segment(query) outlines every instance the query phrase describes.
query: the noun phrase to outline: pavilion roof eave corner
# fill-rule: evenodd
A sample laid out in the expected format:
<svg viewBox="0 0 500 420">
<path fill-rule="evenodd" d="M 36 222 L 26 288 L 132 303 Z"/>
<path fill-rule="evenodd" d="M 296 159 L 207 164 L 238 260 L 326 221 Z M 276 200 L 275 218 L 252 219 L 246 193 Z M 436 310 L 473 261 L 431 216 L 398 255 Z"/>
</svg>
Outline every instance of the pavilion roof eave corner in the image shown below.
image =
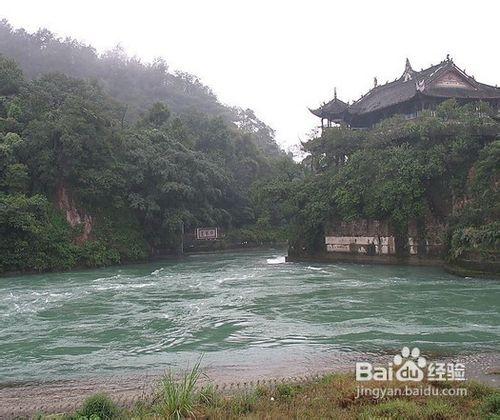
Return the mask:
<svg viewBox="0 0 500 420">
<path fill-rule="evenodd" d="M 321 108 L 316 109 L 312 109 L 308 107 L 309 112 L 310 112 L 314 115 L 320 118 L 325 118 L 325 117 L 322 112 Z"/>
</svg>

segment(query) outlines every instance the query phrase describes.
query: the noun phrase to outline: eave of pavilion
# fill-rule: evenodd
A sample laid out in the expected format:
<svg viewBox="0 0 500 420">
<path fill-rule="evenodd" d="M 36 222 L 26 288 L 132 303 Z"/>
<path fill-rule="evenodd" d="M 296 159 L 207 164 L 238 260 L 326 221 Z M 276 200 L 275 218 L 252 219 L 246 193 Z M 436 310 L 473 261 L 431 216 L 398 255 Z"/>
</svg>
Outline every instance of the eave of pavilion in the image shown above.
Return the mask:
<svg viewBox="0 0 500 420">
<path fill-rule="evenodd" d="M 351 105 L 339 100 L 336 95 L 333 100 L 316 109 L 309 109 L 312 113 L 320 118 L 335 122 L 347 121 L 374 113 L 384 112 L 384 110 L 423 98 L 435 98 L 441 100 L 445 98 L 452 98 L 474 100 L 482 100 L 500 102 L 500 88 L 477 82 L 474 78 L 461 69 L 447 55 L 447 59 L 438 64 L 419 71 L 414 71 L 408 59 L 406 60 L 405 69 L 400 78 L 383 85 L 377 85 L 376 78 L 374 87 Z M 443 80 L 448 76 L 449 80 Z"/>
</svg>

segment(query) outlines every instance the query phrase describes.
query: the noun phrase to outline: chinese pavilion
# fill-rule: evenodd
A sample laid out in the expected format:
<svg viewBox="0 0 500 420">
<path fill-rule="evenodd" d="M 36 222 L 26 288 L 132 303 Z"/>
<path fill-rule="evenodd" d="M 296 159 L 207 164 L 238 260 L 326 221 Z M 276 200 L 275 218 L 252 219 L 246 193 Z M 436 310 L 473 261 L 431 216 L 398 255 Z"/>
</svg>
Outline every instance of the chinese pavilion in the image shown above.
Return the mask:
<svg viewBox="0 0 500 420">
<path fill-rule="evenodd" d="M 392 82 L 377 86 L 377 79 L 374 80 L 374 87 L 359 99 L 350 105 L 337 98 L 337 93 L 335 88 L 334 99 L 318 108 L 310 111 L 321 119 L 321 128 L 330 127 L 336 124 L 343 124 L 353 128 L 368 128 L 380 121 L 396 114 L 401 114 L 410 119 L 417 117 L 422 110 L 432 110 L 440 103 L 447 99 L 454 98 L 461 104 L 478 101 L 484 101 L 495 109 L 500 110 L 500 88 L 478 82 L 455 65 L 448 55 L 445 61 L 420 71 L 415 71 L 407 58 L 404 72 L 401 77 Z"/>
</svg>

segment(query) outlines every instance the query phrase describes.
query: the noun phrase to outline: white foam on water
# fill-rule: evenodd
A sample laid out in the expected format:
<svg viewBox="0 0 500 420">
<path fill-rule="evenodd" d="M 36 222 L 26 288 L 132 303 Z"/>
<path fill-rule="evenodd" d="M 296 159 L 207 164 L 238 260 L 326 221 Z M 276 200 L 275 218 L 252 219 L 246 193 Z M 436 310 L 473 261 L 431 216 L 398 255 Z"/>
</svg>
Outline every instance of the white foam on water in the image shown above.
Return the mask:
<svg viewBox="0 0 500 420">
<path fill-rule="evenodd" d="M 269 258 L 266 260 L 267 264 L 282 264 L 286 262 L 286 257 L 284 256 L 278 256 L 280 257 L 273 258 Z"/>
<path fill-rule="evenodd" d="M 242 277 L 236 277 L 232 276 L 234 277 L 226 277 L 219 279 L 218 279 L 215 281 L 219 284 L 221 284 L 227 281 L 236 280 L 238 280 Z"/>
<path fill-rule="evenodd" d="M 317 271 L 321 271 L 324 270 L 320 267 L 307 266 L 306 268 L 312 270 Z"/>
<path fill-rule="evenodd" d="M 92 280 L 93 282 L 97 282 L 116 279 L 123 277 L 122 276 L 121 274 L 116 274 L 116 275 L 105 277 L 103 277 Z"/>
<path fill-rule="evenodd" d="M 157 283 L 150 282 L 152 283 L 127 284 L 112 284 L 105 286 L 94 286 L 95 290 L 101 291 L 112 290 L 133 289 L 139 289 L 153 286 Z"/>
</svg>

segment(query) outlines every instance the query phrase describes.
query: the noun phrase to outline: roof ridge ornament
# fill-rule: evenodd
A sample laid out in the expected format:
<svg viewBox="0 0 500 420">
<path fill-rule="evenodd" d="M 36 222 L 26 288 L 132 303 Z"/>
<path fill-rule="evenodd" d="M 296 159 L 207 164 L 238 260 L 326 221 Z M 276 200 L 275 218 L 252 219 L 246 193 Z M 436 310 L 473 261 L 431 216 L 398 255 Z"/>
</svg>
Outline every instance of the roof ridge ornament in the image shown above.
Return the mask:
<svg viewBox="0 0 500 420">
<path fill-rule="evenodd" d="M 338 88 L 334 87 L 334 98 L 336 101 L 337 97 L 337 89 Z"/>
<path fill-rule="evenodd" d="M 413 70 L 410 62 L 408 56 L 406 59 L 405 68 L 405 72 L 413 72 Z"/>
<path fill-rule="evenodd" d="M 402 77 L 403 77 L 403 81 L 405 82 L 409 80 L 412 80 L 412 76 L 414 72 L 413 68 L 412 67 L 408 58 L 406 58 L 405 69 L 405 70 Z"/>
</svg>

